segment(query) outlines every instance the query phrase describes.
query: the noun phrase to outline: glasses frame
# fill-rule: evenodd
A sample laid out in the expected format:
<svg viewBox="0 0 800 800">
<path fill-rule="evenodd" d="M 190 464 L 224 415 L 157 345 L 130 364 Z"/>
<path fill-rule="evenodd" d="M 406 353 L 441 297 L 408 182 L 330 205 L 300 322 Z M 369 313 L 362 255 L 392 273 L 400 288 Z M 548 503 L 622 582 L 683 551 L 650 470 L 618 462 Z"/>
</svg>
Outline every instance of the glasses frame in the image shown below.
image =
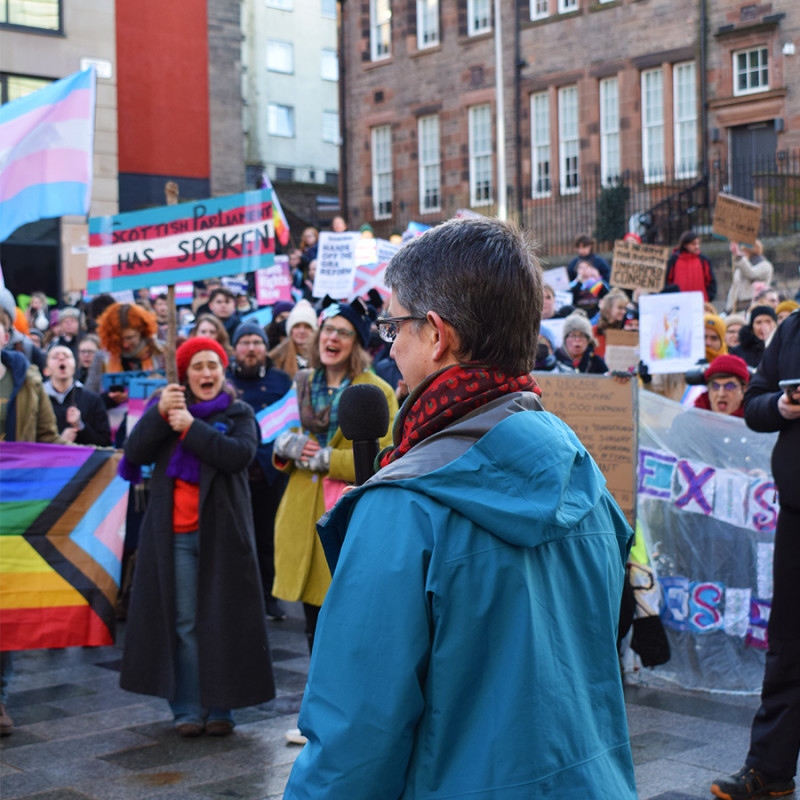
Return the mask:
<svg viewBox="0 0 800 800">
<path fill-rule="evenodd" d="M 416 320 L 417 321 L 426 321 L 427 317 L 408 315 L 409 316 L 391 317 L 380 317 L 375 322 L 380 338 L 387 343 L 393 343 L 396 339 L 399 332 L 401 322 Z"/>
<path fill-rule="evenodd" d="M 724 389 L 729 392 L 743 389 L 742 384 L 732 380 L 726 381 L 724 384 L 714 380 L 708 382 L 708 390 L 718 392 Z"/>
<path fill-rule="evenodd" d="M 355 330 L 350 330 L 338 327 L 324 320 L 320 326 L 320 334 L 324 333 L 329 336 L 335 333 L 340 339 L 345 340 L 350 339 L 356 336 Z"/>
</svg>

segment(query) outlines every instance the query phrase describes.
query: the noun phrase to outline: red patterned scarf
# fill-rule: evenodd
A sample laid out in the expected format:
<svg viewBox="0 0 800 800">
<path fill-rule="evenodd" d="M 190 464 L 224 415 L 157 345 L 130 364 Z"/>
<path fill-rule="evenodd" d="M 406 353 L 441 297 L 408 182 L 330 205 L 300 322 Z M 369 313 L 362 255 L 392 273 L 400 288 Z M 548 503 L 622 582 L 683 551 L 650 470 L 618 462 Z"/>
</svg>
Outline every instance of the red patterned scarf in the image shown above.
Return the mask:
<svg viewBox="0 0 800 800">
<path fill-rule="evenodd" d="M 381 468 L 399 458 L 416 445 L 476 409 L 501 396 L 515 392 L 528 391 L 541 395 L 541 391 L 533 377 L 529 374 L 509 378 L 505 373 L 476 364 L 461 364 L 451 366 L 433 374 L 420 384 L 407 399 L 395 420 L 393 431 L 394 447 L 387 448 L 379 454 L 378 458 Z"/>
</svg>

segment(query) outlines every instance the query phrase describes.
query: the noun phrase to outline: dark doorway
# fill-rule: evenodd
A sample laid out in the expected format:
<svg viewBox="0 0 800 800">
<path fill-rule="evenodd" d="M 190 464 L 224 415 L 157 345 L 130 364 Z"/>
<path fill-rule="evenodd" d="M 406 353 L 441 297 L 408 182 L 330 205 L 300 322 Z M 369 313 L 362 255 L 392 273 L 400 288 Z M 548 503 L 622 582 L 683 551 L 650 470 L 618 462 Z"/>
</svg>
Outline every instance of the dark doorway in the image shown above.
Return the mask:
<svg viewBox="0 0 800 800">
<path fill-rule="evenodd" d="M 773 120 L 730 128 L 730 181 L 733 195 L 747 199 L 754 200 L 754 175 L 760 172 L 769 172 L 775 169 L 777 145 L 777 136 Z"/>
</svg>

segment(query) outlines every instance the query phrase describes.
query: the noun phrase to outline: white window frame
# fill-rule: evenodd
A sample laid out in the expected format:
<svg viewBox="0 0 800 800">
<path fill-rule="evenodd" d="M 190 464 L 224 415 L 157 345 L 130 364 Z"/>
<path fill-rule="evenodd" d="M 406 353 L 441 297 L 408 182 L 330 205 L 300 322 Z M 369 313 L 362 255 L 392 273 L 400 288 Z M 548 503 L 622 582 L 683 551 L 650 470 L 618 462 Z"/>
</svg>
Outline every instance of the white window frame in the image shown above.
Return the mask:
<svg viewBox="0 0 800 800">
<path fill-rule="evenodd" d="M 492 113 L 490 104 L 468 107 L 469 164 L 470 204 L 473 207 L 489 205 L 493 202 L 492 147 Z"/>
<path fill-rule="evenodd" d="M 558 91 L 559 160 L 559 182 L 561 195 L 575 194 L 580 192 L 580 151 L 579 128 L 579 98 L 577 85 L 561 87 Z"/>
<path fill-rule="evenodd" d="M 642 140 L 642 165 L 645 183 L 663 182 L 665 175 L 664 132 L 665 125 L 664 114 L 663 71 L 661 67 L 641 72 L 641 118 Z"/>
<path fill-rule="evenodd" d="M 698 120 L 695 61 L 673 64 L 673 123 L 674 159 L 675 177 L 680 179 L 696 177 L 698 168 L 697 157 L 698 134 L 697 129 Z"/>
<path fill-rule="evenodd" d="M 295 138 L 295 123 L 294 108 L 283 104 L 268 103 L 268 131 L 269 135 L 283 138 Z M 287 124 L 283 127 L 284 122 Z"/>
<path fill-rule="evenodd" d="M 429 213 L 441 211 L 441 159 L 439 115 L 431 115 L 418 118 L 418 158 L 419 180 L 419 207 L 421 213 Z"/>
<path fill-rule="evenodd" d="M 392 166 L 391 125 L 385 125 L 371 129 L 371 158 L 373 214 L 374 219 L 390 219 L 392 215 Z"/>
<path fill-rule="evenodd" d="M 322 80 L 338 82 L 339 78 L 339 67 L 337 50 L 328 48 L 322 48 L 320 58 L 320 76 Z"/>
<path fill-rule="evenodd" d="M 391 5 L 390 0 L 370 0 L 369 4 L 370 16 L 370 43 L 371 61 L 385 60 L 391 57 Z"/>
<path fill-rule="evenodd" d="M 337 15 L 336 10 L 336 0 L 321 0 L 320 13 L 323 18 L 336 19 Z"/>
<path fill-rule="evenodd" d="M 475 36 L 483 34 L 492 30 L 492 5 L 491 0 L 467 0 L 468 36 Z"/>
<path fill-rule="evenodd" d="M 733 75 L 733 96 L 740 96 L 769 91 L 769 49 L 765 44 L 760 46 L 732 52 Z M 748 85 L 741 89 L 739 85 L 742 74 L 746 75 L 746 81 Z M 741 69 L 739 61 L 743 56 L 746 62 L 744 70 Z M 758 62 L 755 66 L 751 62 L 753 55 L 757 56 Z M 755 79 L 757 82 L 751 84 L 751 78 Z"/>
<path fill-rule="evenodd" d="M 338 146 L 341 142 L 340 137 L 340 128 L 339 115 L 337 111 L 331 111 L 323 110 L 322 125 L 322 141 L 330 143 Z"/>
<path fill-rule="evenodd" d="M 603 186 L 613 185 L 621 173 L 620 134 L 619 101 L 619 85 L 617 76 L 613 76 L 600 81 L 599 86 L 600 121 L 601 161 L 601 178 Z"/>
<path fill-rule="evenodd" d="M 579 0 L 558 0 L 558 13 L 561 14 L 568 13 L 579 10 Z"/>
<path fill-rule="evenodd" d="M 293 0 L 265 0 L 265 5 L 268 7 L 288 11 L 293 11 Z"/>
<path fill-rule="evenodd" d="M 423 49 L 436 46 L 440 43 L 439 26 L 439 0 L 416 0 L 416 15 L 417 49 Z"/>
<path fill-rule="evenodd" d="M 531 183 L 532 198 L 550 197 L 552 192 L 552 156 L 550 136 L 550 94 L 547 91 L 530 95 L 531 142 L 531 162 L 532 166 Z"/>
<path fill-rule="evenodd" d="M 294 63 L 293 44 L 290 42 L 268 39 L 266 56 L 267 60 L 267 70 L 271 72 L 290 74 L 294 74 Z"/>
<path fill-rule="evenodd" d="M 530 20 L 537 20 L 549 17 L 549 0 L 530 0 Z"/>
</svg>

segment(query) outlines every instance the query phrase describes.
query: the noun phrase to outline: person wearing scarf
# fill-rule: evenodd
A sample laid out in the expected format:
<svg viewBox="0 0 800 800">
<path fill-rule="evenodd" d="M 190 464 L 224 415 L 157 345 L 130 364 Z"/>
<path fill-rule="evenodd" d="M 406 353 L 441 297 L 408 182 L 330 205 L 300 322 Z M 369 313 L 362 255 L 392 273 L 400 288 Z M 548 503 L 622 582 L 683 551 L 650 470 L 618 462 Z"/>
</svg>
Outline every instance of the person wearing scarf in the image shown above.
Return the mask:
<svg viewBox="0 0 800 800">
<path fill-rule="evenodd" d="M 179 383 L 167 385 L 150 403 L 128 438 L 119 471 L 127 480 L 138 481 L 141 466 L 153 464 L 149 503 L 143 520 L 120 679 L 121 688 L 168 699 L 179 736 L 230 735 L 234 726 L 231 709 L 269 701 L 275 694 L 267 637 L 264 599 L 257 562 L 247 471 L 260 439 L 251 406 L 238 400 L 225 382 L 226 352 L 216 340 L 196 336 L 183 343 L 176 352 Z"/>
<path fill-rule="evenodd" d="M 374 311 L 358 298 L 349 304 L 335 302 L 326 297 L 315 338 L 309 352 L 310 368 L 296 372 L 295 381 L 301 428 L 276 438 L 273 454 L 274 465 L 290 477 L 275 518 L 275 579 L 272 594 L 285 601 L 303 601 L 309 649 L 313 646 L 317 617 L 330 582 L 330 571 L 314 526 L 339 489 L 356 479 L 351 441 L 344 438 L 338 423 L 338 406 L 343 390 L 351 384 L 371 383 L 380 387 L 387 399 L 392 419 L 397 410 L 397 401 L 392 387 L 369 370 L 370 359 L 366 351 Z M 389 444 L 391 440 L 389 431 L 381 441 L 381 447 Z"/>
<path fill-rule="evenodd" d="M 710 363 L 719 356 L 728 354 L 728 350 L 725 338 L 726 328 L 726 324 L 721 317 L 715 314 L 705 313 L 704 321 L 705 359 Z"/>
<path fill-rule="evenodd" d="M 317 527 L 335 570 L 320 616 L 305 696 L 297 724 L 308 741 L 294 764 L 283 800 L 366 800 L 378 797 L 609 797 L 634 800 L 636 792 L 617 653 L 616 632 L 631 530 L 606 487 L 600 470 L 570 428 L 543 409 L 533 376 L 543 295 L 541 272 L 531 248 L 514 225 L 487 217 L 448 221 L 407 242 L 390 260 L 384 278 L 392 293 L 386 317 L 376 323 L 411 391 L 394 423 L 392 444 L 378 455 L 376 475 L 342 496 Z"/>
</svg>

